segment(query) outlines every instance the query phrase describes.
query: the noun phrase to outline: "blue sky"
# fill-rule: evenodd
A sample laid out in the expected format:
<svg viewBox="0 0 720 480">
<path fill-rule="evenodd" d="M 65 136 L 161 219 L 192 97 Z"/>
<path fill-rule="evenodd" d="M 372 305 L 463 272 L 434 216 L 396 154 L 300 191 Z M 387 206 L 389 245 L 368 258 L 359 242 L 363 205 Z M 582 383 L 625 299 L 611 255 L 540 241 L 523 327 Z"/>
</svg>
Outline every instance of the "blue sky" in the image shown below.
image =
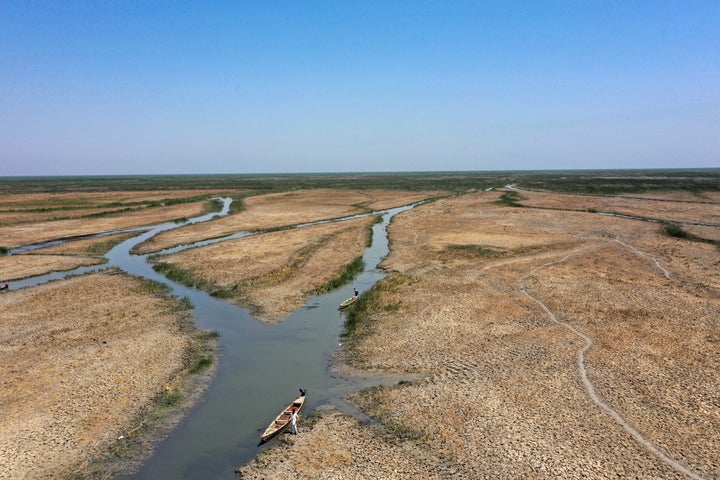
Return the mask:
<svg viewBox="0 0 720 480">
<path fill-rule="evenodd" d="M 714 1 L 388 1 L 59 1 L 0 1 L 0 175 L 81 175 L 189 173 L 259 173 L 363 171 L 652 168 L 720 167 L 720 2 Z"/>
</svg>

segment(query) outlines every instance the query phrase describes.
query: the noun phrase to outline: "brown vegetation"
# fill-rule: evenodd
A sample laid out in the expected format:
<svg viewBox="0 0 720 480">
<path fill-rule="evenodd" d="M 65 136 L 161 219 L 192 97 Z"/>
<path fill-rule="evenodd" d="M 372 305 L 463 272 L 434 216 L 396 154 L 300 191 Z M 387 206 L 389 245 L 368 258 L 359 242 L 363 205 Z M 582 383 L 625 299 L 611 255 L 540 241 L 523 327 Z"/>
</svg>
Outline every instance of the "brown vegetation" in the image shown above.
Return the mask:
<svg viewBox="0 0 720 480">
<path fill-rule="evenodd" d="M 3 420 L 0 424 L 0 478 L 15 479 L 28 478 L 68 478 L 77 474 L 106 451 L 130 437 L 140 425 L 141 416 L 156 399 L 178 388 L 177 375 L 183 370 L 190 349 L 196 341 L 187 326 L 187 311 L 179 308 L 175 301 L 153 293 L 154 286 L 128 276 L 97 273 L 26 289 L 5 293 L 1 296 L 3 320 L 0 324 L 0 377 L 4 382 L 0 392 Z"/>
<path fill-rule="evenodd" d="M 233 301 L 251 309 L 256 318 L 266 321 L 278 321 L 306 303 L 313 291 L 339 274 L 345 266 L 361 255 L 366 247 L 372 217 L 365 217 L 354 220 L 324 224 L 298 229 L 291 229 L 257 235 L 192 249 L 175 254 L 159 257 L 157 261 L 168 262 L 185 271 L 191 271 L 193 277 L 211 285 L 210 289 L 220 289 Z"/>
<path fill-rule="evenodd" d="M 51 240 L 111 231 L 156 224 L 183 218 L 188 218 L 200 215 L 207 209 L 207 201 L 202 201 L 191 203 L 160 207 L 145 208 L 137 211 L 128 212 L 115 216 L 110 215 L 96 218 L 83 218 L 20 224 L 0 227 L 0 237 L 3 247 L 12 248 L 25 245 L 40 243 Z"/>
<path fill-rule="evenodd" d="M 422 475 L 427 478 L 686 478 L 683 468 L 700 478 L 720 478 L 716 452 L 720 450 L 720 391 L 717 313 L 720 309 L 720 251 L 716 246 L 668 237 L 653 223 L 585 213 L 496 206 L 497 193 L 488 193 L 443 200 L 396 216 L 390 228 L 392 253 L 383 265 L 394 274 L 374 287 L 379 299 L 364 315 L 342 359 L 355 369 L 423 373 L 426 379 L 358 394 L 353 401 L 382 425 L 374 434 L 356 420 L 337 414 L 323 417 L 288 450 L 272 449 L 259 461 L 239 469 L 243 478 L 369 478 L 414 478 Z M 653 202 L 652 217 L 674 216 L 678 221 L 704 218 L 695 204 L 664 205 Z M 628 207 L 635 215 L 645 207 L 641 199 Z M 618 422 L 608 411 L 619 413 L 629 426 Z M 584 355 L 586 341 L 582 332 L 593 344 Z M 385 468 L 396 461 L 400 466 L 396 471 Z M 565 194 L 557 204 L 568 206 Z M 582 379 L 585 370 L 591 389 Z"/>
<path fill-rule="evenodd" d="M 95 238 L 90 238 L 68 242 L 64 242 L 56 245 L 28 251 L 23 253 L 23 255 L 63 255 L 86 256 L 99 256 L 104 255 L 107 251 L 117 244 L 138 234 L 137 232 L 129 232 Z"/>
<path fill-rule="evenodd" d="M 522 190 L 520 203 L 527 206 L 605 212 L 678 222 L 709 224 L 720 227 L 720 204 L 707 197 L 703 198 L 694 197 L 694 201 L 690 200 L 674 201 L 678 196 L 678 192 L 674 192 L 667 200 L 661 199 L 658 193 L 648 196 L 648 200 L 637 198 L 613 196 L 577 195 L 538 192 Z"/>
<path fill-rule="evenodd" d="M 148 241 L 137 246 L 136 250 L 141 253 L 156 252 L 176 245 L 189 244 L 209 238 L 216 238 L 240 232 L 272 229 L 292 225 L 346 216 L 413 203 L 437 195 L 439 192 L 415 192 L 372 190 L 343 190 L 315 189 L 254 196 L 244 199 L 245 209 L 239 213 L 216 220 L 209 224 L 191 225 L 155 236 Z"/>
<path fill-rule="evenodd" d="M 720 403 L 720 324 L 720 249 L 715 245 L 667 235 L 659 224 L 589 213 L 603 210 L 682 223 L 720 223 L 718 192 L 697 194 L 675 192 L 658 200 L 523 192 L 521 203 L 540 208 L 513 208 L 496 203 L 501 193 L 468 194 L 424 205 L 395 217 L 390 227 L 391 254 L 382 265 L 391 274 L 372 289 L 376 299 L 367 307 L 337 358 L 345 370 L 420 374 L 422 379 L 358 393 L 350 400 L 374 421 L 367 424 L 338 411 L 315 415 L 283 449 L 267 448 L 258 460 L 240 469 L 245 478 L 688 478 L 720 478 Z M 0 478 L 61 478 L 98 473 L 88 466 L 119 445 L 118 437 L 132 435 L 153 402 L 176 389 L 196 337 L 182 326 L 187 312 L 139 280 L 105 272 L 0 294 L 0 369 L 3 421 L 0 427 Z M 358 219 L 266 233 L 160 257 L 269 320 L 283 318 L 363 251 L 371 216 Z M 245 230 L 264 230 L 410 203 L 433 193 L 308 190 L 247 198 L 244 211 L 229 217 L 163 234 L 147 251 Z M 110 216 L 0 227 L 1 246 L 11 246 L 148 224 L 201 214 L 205 201 Z M 99 238 L 41 250 L 35 255 L 0 256 L 0 280 L 12 279 L 97 261 Z M 717 227 L 682 227 L 700 238 L 720 239 Z M 87 194 L 94 202 L 116 201 L 112 194 Z M 13 209 L 4 197 L 0 209 Z"/>
<path fill-rule="evenodd" d="M 100 264 L 105 263 L 106 259 L 80 256 L 52 255 L 14 255 L 10 256 L 0 256 L 0 282 L 22 279 L 34 276 L 41 275 L 56 271 L 68 271 L 83 266 Z"/>
</svg>

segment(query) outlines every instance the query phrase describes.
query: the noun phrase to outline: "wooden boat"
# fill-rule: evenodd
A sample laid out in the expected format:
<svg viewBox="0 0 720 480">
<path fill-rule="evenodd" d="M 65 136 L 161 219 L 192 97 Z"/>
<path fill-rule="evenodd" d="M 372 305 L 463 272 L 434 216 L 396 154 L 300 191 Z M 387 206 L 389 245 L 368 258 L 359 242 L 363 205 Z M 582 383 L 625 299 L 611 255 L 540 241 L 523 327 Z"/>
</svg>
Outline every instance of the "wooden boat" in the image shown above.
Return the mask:
<svg viewBox="0 0 720 480">
<path fill-rule="evenodd" d="M 342 302 L 339 307 L 341 309 L 345 308 L 350 305 L 354 303 L 358 298 L 357 296 L 352 296 L 354 297 L 351 297 Z"/>
<path fill-rule="evenodd" d="M 306 391 L 300 388 L 300 396 L 298 397 L 275 418 L 269 425 L 261 436 L 261 444 L 266 442 L 281 432 L 289 426 L 291 422 L 291 412 L 294 411 L 299 412 L 304 404 L 306 395 Z"/>
</svg>

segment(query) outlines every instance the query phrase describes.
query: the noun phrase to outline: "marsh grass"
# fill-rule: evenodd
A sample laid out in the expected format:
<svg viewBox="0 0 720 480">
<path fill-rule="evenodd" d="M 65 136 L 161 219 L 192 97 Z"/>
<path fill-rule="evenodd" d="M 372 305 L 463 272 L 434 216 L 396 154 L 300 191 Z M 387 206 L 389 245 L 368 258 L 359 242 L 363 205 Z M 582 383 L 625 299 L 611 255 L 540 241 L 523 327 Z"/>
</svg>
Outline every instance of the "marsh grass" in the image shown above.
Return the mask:
<svg viewBox="0 0 720 480">
<path fill-rule="evenodd" d="M 177 299 L 178 311 L 184 311 L 191 310 L 195 307 L 194 306 L 190 298 L 186 296 L 184 296 Z"/>
<path fill-rule="evenodd" d="M 213 363 L 213 359 L 208 357 L 202 357 L 197 360 L 195 364 L 189 370 L 189 374 L 196 374 L 201 372 L 205 370 L 210 367 Z"/>
<path fill-rule="evenodd" d="M 362 256 L 358 256 L 350 263 L 345 266 L 336 277 L 333 278 L 324 284 L 317 287 L 312 293 L 315 295 L 321 294 L 335 289 L 347 284 L 358 276 L 365 269 L 365 263 Z"/>
<path fill-rule="evenodd" d="M 401 306 L 395 302 L 382 302 L 383 293 L 396 293 L 402 288 L 406 288 L 415 282 L 410 276 L 400 274 L 396 274 L 378 281 L 373 287 L 361 294 L 353 305 L 353 308 L 347 312 L 344 328 L 341 336 L 346 339 L 350 339 L 362 335 L 362 326 L 376 313 L 397 311 Z"/>
<path fill-rule="evenodd" d="M 677 238 L 690 239 L 690 234 L 684 230 L 678 224 L 672 223 L 666 223 L 662 225 L 662 230 L 666 235 Z"/>
<path fill-rule="evenodd" d="M 93 255 L 104 255 L 114 247 L 125 240 L 137 234 L 134 233 L 129 233 L 131 234 L 122 235 L 112 239 L 107 240 L 94 243 L 87 248 L 88 254 Z"/>
<path fill-rule="evenodd" d="M 236 214 L 246 210 L 245 199 L 247 195 L 231 195 L 232 201 L 229 208 L 229 214 Z"/>
<path fill-rule="evenodd" d="M 206 289 L 212 285 L 196 274 L 194 269 L 185 269 L 180 267 L 175 264 L 164 262 L 158 262 L 153 265 L 153 270 L 166 276 L 170 280 L 177 282 L 186 286 L 202 289 Z"/>
<path fill-rule="evenodd" d="M 103 176 L 45 177 L 0 177 L 0 193 L 136 191 L 192 189 L 231 191 L 245 191 L 244 195 L 254 195 L 316 188 L 409 190 L 407 191 L 435 190 L 459 193 L 484 190 L 508 184 L 515 184 L 524 188 L 536 188 L 570 193 L 607 194 L 686 190 L 700 195 L 707 191 L 720 191 L 720 169 L 687 169 L 681 170 L 662 169 L 658 170 L 532 171 L 458 172 L 433 172 L 288 174 L 269 175 L 263 174 L 196 175 Z"/>
<path fill-rule="evenodd" d="M 450 244 L 445 249 L 446 252 L 463 254 L 472 256 L 489 257 L 501 256 L 507 253 L 504 251 L 495 249 L 480 245 L 468 244 Z"/>
<path fill-rule="evenodd" d="M 524 206 L 518 202 L 522 199 L 517 191 L 506 191 L 501 195 L 500 199 L 493 203 L 507 206 L 516 207 L 520 207 Z"/>
<path fill-rule="evenodd" d="M 170 292 L 170 287 L 163 283 L 152 279 L 140 278 L 140 289 L 141 293 L 151 295 L 164 295 Z"/>
<path fill-rule="evenodd" d="M 668 236 L 695 242 L 712 244 L 713 245 L 720 246 L 720 241 L 706 238 L 698 236 L 684 230 L 681 226 L 676 223 L 668 222 L 663 222 L 661 228 L 662 233 Z"/>
<path fill-rule="evenodd" d="M 175 390 L 164 393 L 161 399 L 160 405 L 163 407 L 172 407 L 178 404 L 183 398 L 183 394 Z"/>
<path fill-rule="evenodd" d="M 312 293 L 316 295 L 330 291 L 345 285 L 353 280 L 365 270 L 365 263 L 362 255 L 355 258 L 352 262 L 348 264 L 340 271 L 338 275 L 322 285 L 316 288 Z M 366 241 L 365 245 L 368 249 L 372 244 L 373 231 L 372 226 L 381 222 L 382 218 L 380 216 L 376 216 L 373 222 L 366 228 Z"/>
</svg>

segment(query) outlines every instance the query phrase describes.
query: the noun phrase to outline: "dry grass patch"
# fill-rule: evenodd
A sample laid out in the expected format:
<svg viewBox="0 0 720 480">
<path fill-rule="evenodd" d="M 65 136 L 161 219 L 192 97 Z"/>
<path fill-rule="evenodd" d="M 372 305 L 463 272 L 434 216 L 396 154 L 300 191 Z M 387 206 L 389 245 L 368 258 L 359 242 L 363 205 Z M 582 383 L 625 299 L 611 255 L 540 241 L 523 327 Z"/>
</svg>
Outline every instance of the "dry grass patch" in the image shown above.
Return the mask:
<svg viewBox="0 0 720 480">
<path fill-rule="evenodd" d="M 702 238 L 716 241 L 720 241 L 720 228 L 716 227 L 687 226 L 683 226 L 682 228 L 692 235 Z"/>
<path fill-rule="evenodd" d="M 188 352 L 193 346 L 193 333 L 185 327 L 188 313 L 173 300 L 153 293 L 153 285 L 124 275 L 93 274 L 2 294 L 3 321 L 0 325 L 0 372 L 3 379 L 0 402 L 3 407 L 3 421 L 0 427 L 0 478 L 68 478 L 116 444 L 119 435 L 127 435 L 137 427 L 138 417 L 164 390 L 165 385 L 177 386 L 176 377 L 186 366 Z"/>
<path fill-rule="evenodd" d="M 103 264 L 107 261 L 102 258 L 83 257 L 79 256 L 53 255 L 14 255 L 10 256 L 0 256 L 0 281 L 15 280 L 41 275 L 57 271 L 68 271 L 83 266 Z"/>
<path fill-rule="evenodd" d="M 573 212 L 553 212 L 495 206 L 496 194 L 482 194 L 444 200 L 398 215 L 390 226 L 392 253 L 383 264 L 411 281 L 396 282 L 391 277 L 375 286 L 376 296 L 343 358 L 362 370 L 426 372 L 429 379 L 393 389 L 381 389 L 358 396 L 355 401 L 376 419 L 399 432 L 417 433 L 411 440 L 434 452 L 464 478 L 599 478 L 633 476 L 640 478 L 684 478 L 646 450 L 593 402 L 578 377 L 577 352 L 585 343 L 572 332 L 553 322 L 540 306 L 520 292 L 520 279 L 538 269 L 526 282 L 529 289 L 566 320 L 597 336 L 597 346 L 591 352 L 588 374 L 613 392 L 607 399 L 671 456 L 711 478 L 719 475 L 712 451 L 716 451 L 717 411 L 710 400 L 718 397 L 717 366 L 712 344 L 718 290 L 705 279 L 711 269 L 697 260 L 702 254 L 713 260 L 707 245 L 693 244 L 689 251 L 681 241 L 660 235 L 656 224 Z M 584 318 L 603 318 L 612 311 L 646 323 L 637 330 L 620 325 L 613 331 L 610 319 L 591 325 Z M 676 258 L 671 275 L 683 281 L 668 280 L 656 263 Z M 687 448 L 682 445 L 683 434 L 670 439 L 676 425 L 684 422 L 691 439 Z M 652 317 L 662 311 L 677 317 L 665 327 L 657 324 Z M 683 339 L 682 325 L 703 325 Z M 582 264 L 568 268 L 561 260 L 568 255 Z M 656 356 L 653 362 L 640 352 L 646 347 Z M 616 238 L 642 251 L 638 253 L 618 242 Z M 706 364 L 692 373 L 691 365 Z M 693 395 L 683 394 L 683 387 L 693 390 Z M 672 351 L 673 343 L 686 353 Z"/>
<path fill-rule="evenodd" d="M 156 252 L 173 246 L 193 243 L 204 239 L 220 237 L 243 231 L 251 231 L 264 230 L 363 213 L 372 210 L 408 204 L 433 196 L 438 192 L 413 192 L 315 189 L 254 196 L 244 199 L 245 209 L 239 213 L 232 215 L 201 225 L 191 225 L 155 236 L 147 242 L 137 246 L 136 251 L 143 253 Z"/>
<path fill-rule="evenodd" d="M 603 249 L 547 268 L 530 283 L 533 292 L 553 310 L 596 340 L 589 359 L 590 372 L 599 386 L 600 393 L 645 435 L 675 457 L 713 477 L 720 476 L 720 467 L 712 459 L 715 452 L 720 451 L 720 438 L 712 433 L 720 430 L 720 412 L 715 401 L 720 397 L 720 354 L 718 350 L 720 323 L 717 317 L 720 305 L 717 294 L 708 290 L 688 289 L 676 281 L 668 280 L 652 261 L 617 243 L 613 243 Z"/>
<path fill-rule="evenodd" d="M 173 264 L 176 269 L 189 273 L 186 277 L 192 282 L 250 308 L 258 318 L 268 321 L 279 320 L 306 303 L 310 295 L 319 287 L 341 273 L 345 266 L 363 253 L 373 218 L 365 217 L 359 219 L 325 224 L 298 229 L 292 229 L 257 235 L 184 251 L 176 254 L 158 257 L 157 261 Z"/>
<path fill-rule="evenodd" d="M 67 219 L 87 217 L 93 215 L 109 215 L 118 212 L 124 212 L 129 209 L 126 207 L 113 207 L 115 208 L 89 209 L 55 210 L 44 212 L 20 211 L 6 212 L 0 212 L 0 227 L 22 224 L 63 220 Z"/>
<path fill-rule="evenodd" d="M 587 211 L 609 212 L 640 217 L 666 220 L 676 222 L 684 222 L 720 225 L 720 209 L 717 203 L 701 203 L 702 199 L 697 203 L 682 201 L 665 201 L 624 197 L 572 195 L 551 193 L 543 193 L 523 190 L 521 204 L 534 207 L 568 209 Z"/>
<path fill-rule="evenodd" d="M 700 191 L 696 192 L 682 191 L 667 191 L 663 192 L 656 192 L 638 193 L 619 195 L 617 196 L 634 197 L 672 201 L 691 202 L 716 202 L 720 201 L 720 196 L 715 192 L 704 192 Z"/>
<path fill-rule="evenodd" d="M 27 251 L 22 255 L 71 255 L 100 256 L 106 253 L 115 246 L 123 241 L 138 235 L 136 232 L 132 232 L 103 236 L 104 237 L 69 241 L 52 246 L 34 250 Z"/>
<path fill-rule="evenodd" d="M 409 443 L 385 442 L 373 428 L 337 411 L 315 414 L 310 424 L 304 421 L 300 425 L 300 433 L 296 436 L 285 435 L 277 444 L 263 451 L 257 459 L 238 470 L 238 477 L 244 479 L 291 479 L 302 478 L 325 479 L 360 478 L 397 479 L 420 478 L 444 478 L 442 474 L 444 467 L 435 465 L 431 454 Z"/>
<path fill-rule="evenodd" d="M 94 208 L 106 204 L 129 204 L 141 202 L 153 202 L 171 199 L 185 198 L 215 194 L 213 190 L 166 190 L 161 191 L 129 191 L 95 192 L 51 193 L 9 194 L 3 195 L 0 199 L 0 211 L 5 210 L 56 209 L 61 208 Z"/>
<path fill-rule="evenodd" d="M 15 247 L 43 242 L 56 239 L 87 235 L 161 223 L 178 219 L 195 217 L 204 213 L 208 207 L 207 200 L 193 203 L 174 205 L 166 207 L 154 207 L 126 213 L 121 215 L 92 218 L 61 220 L 0 227 L 0 237 L 4 247 Z"/>
</svg>

